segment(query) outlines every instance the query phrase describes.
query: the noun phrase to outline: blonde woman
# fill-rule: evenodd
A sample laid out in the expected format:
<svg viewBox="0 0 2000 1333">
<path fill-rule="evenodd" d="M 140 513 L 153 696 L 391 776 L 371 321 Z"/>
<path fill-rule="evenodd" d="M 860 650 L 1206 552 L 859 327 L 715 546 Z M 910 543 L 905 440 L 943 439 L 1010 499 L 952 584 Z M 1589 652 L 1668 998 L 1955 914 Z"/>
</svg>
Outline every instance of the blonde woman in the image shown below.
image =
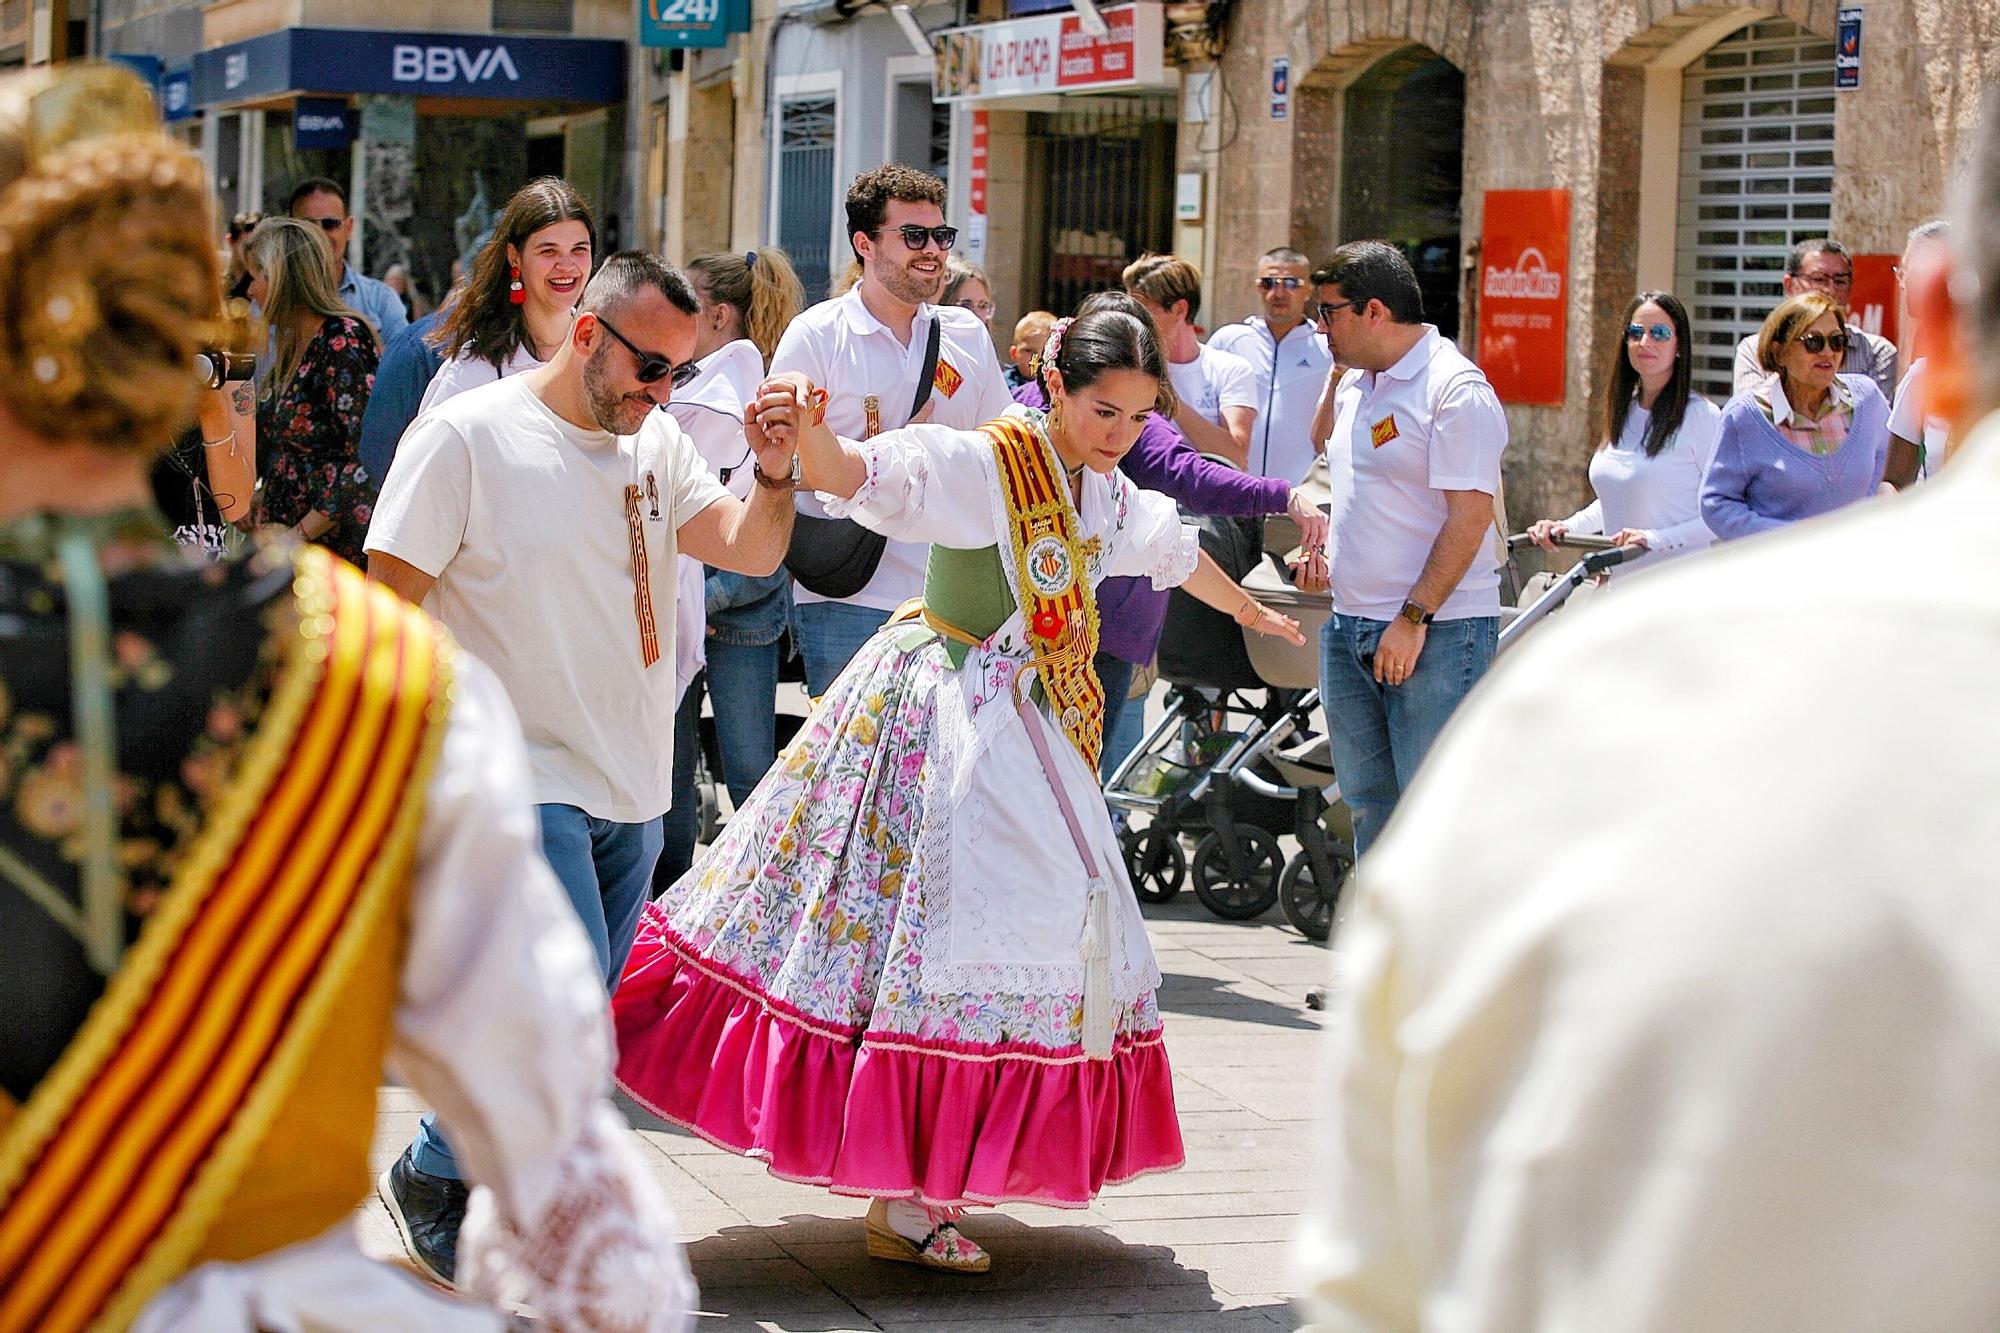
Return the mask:
<svg viewBox="0 0 2000 1333">
<path fill-rule="evenodd" d="M 244 248 L 252 295 L 271 330 L 274 355 L 258 405 L 257 434 L 267 456 L 263 494 L 265 518 L 358 564 L 372 507 L 373 489 L 358 454 L 359 434 L 379 355 L 373 331 L 361 315 L 341 301 L 328 248 L 312 226 L 289 218 L 270 218 L 259 224 Z"/>
</svg>

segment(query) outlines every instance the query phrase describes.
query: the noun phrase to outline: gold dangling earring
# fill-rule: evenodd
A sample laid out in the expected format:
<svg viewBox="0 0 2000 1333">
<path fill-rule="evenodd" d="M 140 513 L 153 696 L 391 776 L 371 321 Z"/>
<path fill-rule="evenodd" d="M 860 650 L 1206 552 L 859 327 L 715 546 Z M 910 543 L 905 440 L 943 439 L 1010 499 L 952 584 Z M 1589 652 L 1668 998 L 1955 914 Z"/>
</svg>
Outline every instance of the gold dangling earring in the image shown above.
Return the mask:
<svg viewBox="0 0 2000 1333">
<path fill-rule="evenodd" d="M 1058 400 L 1051 402 L 1048 418 L 1049 431 L 1052 436 L 1063 429 L 1062 403 Z"/>
</svg>

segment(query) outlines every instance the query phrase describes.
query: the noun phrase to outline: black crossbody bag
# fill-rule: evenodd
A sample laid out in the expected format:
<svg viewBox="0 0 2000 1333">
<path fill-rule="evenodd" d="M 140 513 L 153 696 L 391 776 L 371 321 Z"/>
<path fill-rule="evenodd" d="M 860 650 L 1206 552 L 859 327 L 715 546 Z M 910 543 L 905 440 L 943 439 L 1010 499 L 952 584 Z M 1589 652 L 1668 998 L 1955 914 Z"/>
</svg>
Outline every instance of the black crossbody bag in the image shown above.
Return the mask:
<svg viewBox="0 0 2000 1333">
<path fill-rule="evenodd" d="M 824 518 L 801 513 L 794 515 L 794 526 L 784 564 L 800 585 L 820 596 L 836 600 L 852 597 L 864 589 L 877 570 L 888 539 L 851 519 Z M 921 412 L 931 396 L 941 340 L 941 319 L 934 314 L 928 335 L 922 373 L 909 415 L 912 420 Z"/>
</svg>

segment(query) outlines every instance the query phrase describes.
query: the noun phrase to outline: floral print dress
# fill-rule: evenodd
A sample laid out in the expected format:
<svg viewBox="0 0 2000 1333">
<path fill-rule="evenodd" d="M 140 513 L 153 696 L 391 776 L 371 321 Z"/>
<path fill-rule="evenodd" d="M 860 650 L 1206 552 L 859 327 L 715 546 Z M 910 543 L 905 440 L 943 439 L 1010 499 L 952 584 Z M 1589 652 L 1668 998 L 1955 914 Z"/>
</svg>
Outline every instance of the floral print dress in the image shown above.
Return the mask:
<svg viewBox="0 0 2000 1333">
<path fill-rule="evenodd" d="M 316 541 L 357 565 L 363 561 L 363 547 L 376 490 L 358 456 L 361 422 L 374 381 L 379 355 L 373 334 L 363 320 L 329 316 L 305 349 L 290 381 L 259 401 L 257 430 L 263 470 L 263 505 L 268 522 L 291 526 L 316 509 L 333 523 Z"/>
<path fill-rule="evenodd" d="M 922 624 L 891 624 L 864 646 L 709 852 L 647 911 L 613 1006 L 620 1044 L 619 1082 L 639 1103 L 725 1147 L 766 1160 L 772 1173 L 854 1195 L 919 1198 L 938 1207 L 1017 1200 L 1081 1208 L 1106 1184 L 1177 1166 L 1183 1158 L 1157 1001 L 1158 974 L 1092 772 L 1045 716 L 1019 713 L 1012 684 L 1029 655 L 1019 610 L 955 669 L 942 641 Z M 867 441 L 871 476 L 852 501 L 828 504 L 897 539 L 988 546 L 1005 515 L 986 436 L 920 425 Z M 1165 497 L 1139 491 L 1118 475 L 1087 474 L 1078 523 L 1093 583 L 1108 575 L 1148 575 L 1168 587 L 1192 572 L 1199 549 Z M 1108 1059 L 1084 1053 L 1086 902 L 1093 889 L 1025 728 L 1043 725 L 1072 805 L 1118 902 L 1110 965 L 1115 1034 Z"/>
</svg>

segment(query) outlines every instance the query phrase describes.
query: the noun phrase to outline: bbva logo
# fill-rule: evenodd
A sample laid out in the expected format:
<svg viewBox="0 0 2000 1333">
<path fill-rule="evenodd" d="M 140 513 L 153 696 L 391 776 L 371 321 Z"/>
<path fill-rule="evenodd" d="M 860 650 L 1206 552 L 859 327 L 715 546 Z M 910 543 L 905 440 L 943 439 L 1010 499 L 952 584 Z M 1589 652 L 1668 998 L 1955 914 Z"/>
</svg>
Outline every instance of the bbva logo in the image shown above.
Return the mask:
<svg viewBox="0 0 2000 1333">
<path fill-rule="evenodd" d="M 1512 268 L 1493 266 L 1487 268 L 1482 281 L 1482 294 L 1486 297 L 1544 300 L 1560 299 L 1563 274 L 1548 267 L 1546 259 L 1537 247 L 1524 247 Z"/>
<path fill-rule="evenodd" d="M 482 82 L 504 76 L 508 81 L 519 82 L 520 75 L 504 44 L 474 51 L 463 47 L 440 45 L 424 46 L 399 44 L 392 48 L 392 76 L 395 81 L 437 84 Z"/>
</svg>

